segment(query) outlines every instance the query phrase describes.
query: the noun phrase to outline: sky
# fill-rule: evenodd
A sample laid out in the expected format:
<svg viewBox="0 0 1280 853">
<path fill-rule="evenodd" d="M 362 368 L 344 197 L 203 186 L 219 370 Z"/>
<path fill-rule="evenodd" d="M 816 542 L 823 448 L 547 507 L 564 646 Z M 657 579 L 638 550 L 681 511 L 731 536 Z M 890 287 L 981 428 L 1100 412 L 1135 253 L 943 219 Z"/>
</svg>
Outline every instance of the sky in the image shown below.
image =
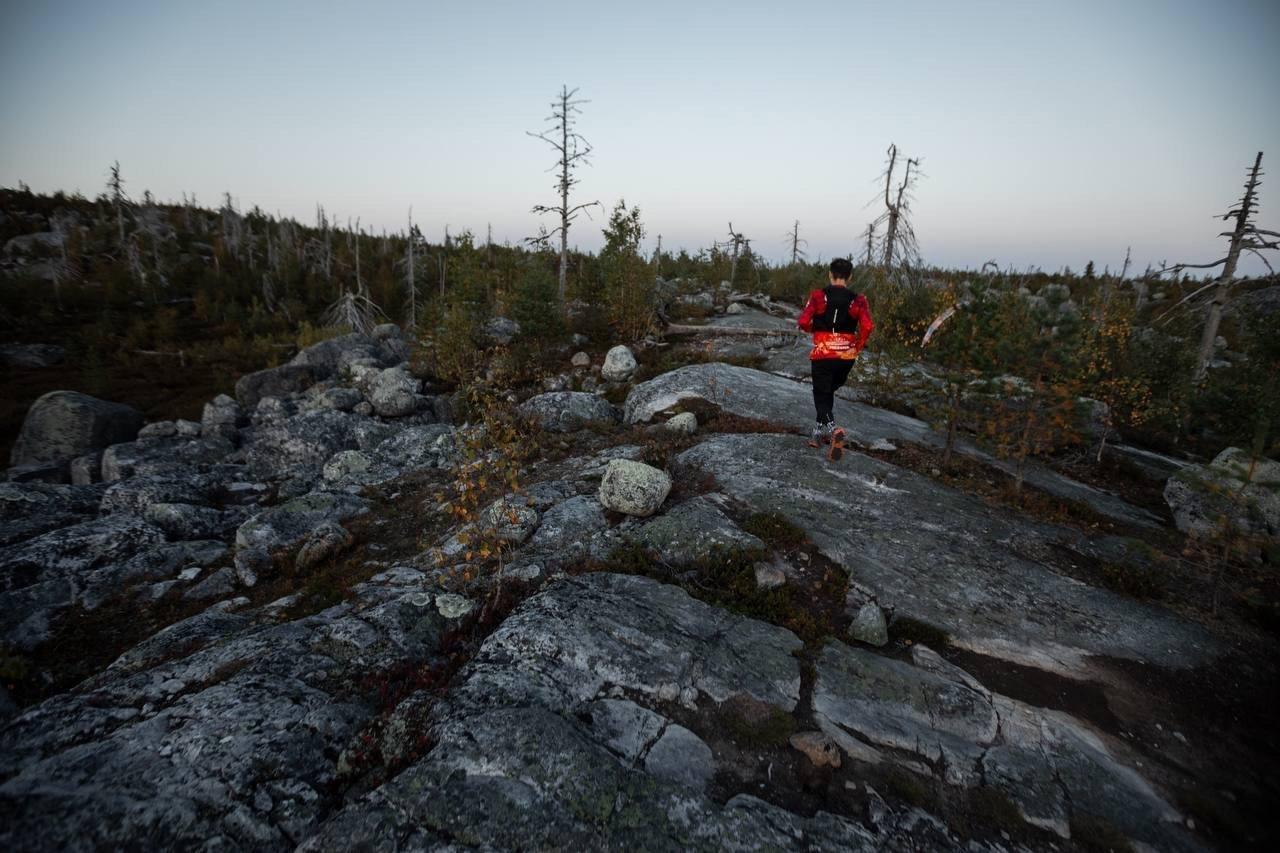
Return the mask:
<svg viewBox="0 0 1280 853">
<path fill-rule="evenodd" d="M 1116 269 L 1131 245 L 1136 269 L 1162 261 L 1208 262 L 1224 254 L 1220 216 L 1238 196 L 1246 169 L 1260 149 L 1280 169 L 1280 4 L 1273 0 L 1056 2 L 631 2 L 251 2 L 0 0 L 0 186 L 101 193 L 111 162 L 119 160 L 129 193 L 176 201 L 185 192 L 214 207 L 226 191 L 240 204 L 312 222 L 316 205 L 377 232 L 403 229 L 409 212 L 432 241 L 463 228 L 513 243 L 537 233 L 536 203 L 555 204 L 552 149 L 525 133 L 545 129 L 552 98 L 566 84 L 586 100 L 577 127 L 595 149 L 573 200 L 640 206 L 648 246 L 700 248 L 726 237 L 730 220 L 762 256 L 781 261 L 795 220 L 814 260 L 850 252 L 877 208 L 888 145 L 923 161 L 911 213 L 924 260 L 942 266 L 1083 267 L 1087 260 Z M 589 251 L 600 247 L 604 214 L 574 224 L 569 242 Z M 1280 231 L 1280 200 L 1263 187 L 1260 225 Z"/>
</svg>

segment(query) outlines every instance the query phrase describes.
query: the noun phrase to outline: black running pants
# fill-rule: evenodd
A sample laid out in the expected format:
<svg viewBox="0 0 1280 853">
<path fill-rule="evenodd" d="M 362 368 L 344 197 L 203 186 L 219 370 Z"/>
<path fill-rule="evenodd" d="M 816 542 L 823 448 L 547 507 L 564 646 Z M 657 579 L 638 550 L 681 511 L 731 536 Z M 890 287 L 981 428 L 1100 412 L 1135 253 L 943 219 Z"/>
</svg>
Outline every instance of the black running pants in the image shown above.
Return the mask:
<svg viewBox="0 0 1280 853">
<path fill-rule="evenodd" d="M 834 392 L 844 384 L 854 364 L 854 360 L 838 359 L 816 359 L 811 361 L 812 389 L 818 424 L 828 424 L 833 422 Z"/>
</svg>

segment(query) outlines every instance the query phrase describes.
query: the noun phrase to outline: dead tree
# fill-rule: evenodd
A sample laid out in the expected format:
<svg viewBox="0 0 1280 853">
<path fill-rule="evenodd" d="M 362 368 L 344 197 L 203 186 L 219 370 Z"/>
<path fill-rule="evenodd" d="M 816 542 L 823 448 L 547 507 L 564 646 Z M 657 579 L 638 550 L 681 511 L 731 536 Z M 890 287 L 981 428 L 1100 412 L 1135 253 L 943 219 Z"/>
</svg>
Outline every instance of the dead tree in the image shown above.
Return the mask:
<svg viewBox="0 0 1280 853">
<path fill-rule="evenodd" d="M 126 250 L 125 239 L 124 210 L 130 204 L 123 188 L 125 183 L 122 177 L 119 162 L 115 161 L 111 167 L 108 183 L 108 188 L 111 192 L 112 203 L 115 210 L 118 228 L 118 245 L 121 250 Z"/>
<path fill-rule="evenodd" d="M 654 267 L 654 272 L 656 276 L 661 276 L 661 268 L 662 234 L 657 234 L 657 240 L 652 262 Z"/>
<path fill-rule="evenodd" d="M 1212 293 L 1208 307 L 1208 312 L 1198 351 L 1195 378 L 1197 382 L 1204 378 L 1211 360 L 1224 308 L 1230 297 L 1240 256 L 1244 252 L 1249 252 L 1259 258 L 1271 273 L 1275 272 L 1263 251 L 1280 249 L 1280 232 L 1259 228 L 1251 221 L 1258 208 L 1257 192 L 1262 175 L 1261 164 L 1263 152 L 1259 151 L 1248 173 L 1242 197 L 1238 204 L 1222 216 L 1223 221 L 1235 221 L 1234 228 L 1219 235 L 1230 238 L 1226 257 L 1207 264 L 1179 264 L 1160 270 L 1157 274 L 1173 271 L 1180 272 L 1186 269 L 1209 269 L 1222 266 L 1222 271 L 1215 279 L 1181 300 L 1161 317 L 1167 315 L 1175 309 L 1192 302 L 1205 293 Z"/>
<path fill-rule="evenodd" d="M 894 179 L 899 153 L 894 143 L 888 148 L 888 164 L 883 174 L 884 182 L 883 196 L 885 210 L 869 225 L 868 236 L 883 222 L 887 225 L 881 253 L 881 266 L 890 270 L 896 261 L 900 264 L 911 264 L 918 260 L 919 253 L 915 235 L 910 221 L 909 210 L 914 185 L 919 175 L 919 158 L 907 158 L 902 178 L 894 190 Z M 870 243 L 867 250 L 870 256 Z"/>
<path fill-rule="evenodd" d="M 792 231 L 787 234 L 791 247 L 791 265 L 795 265 L 802 259 L 807 258 L 807 252 L 800 248 L 801 245 L 807 245 L 807 241 L 798 237 L 798 219 L 794 223 Z"/>
<path fill-rule="evenodd" d="M 729 281 L 731 286 L 736 280 L 736 271 L 742 247 L 749 242 L 742 233 L 735 231 L 730 220 L 729 225 L 729 239 L 721 243 L 717 243 L 717 247 L 723 247 L 731 249 L 731 267 Z"/>
<path fill-rule="evenodd" d="M 406 271 L 405 283 L 408 299 L 407 324 L 410 329 L 416 328 L 417 315 L 416 310 L 417 293 L 416 278 L 416 244 L 420 238 L 420 232 L 412 220 L 412 208 L 410 206 L 408 216 L 409 226 L 406 255 L 404 262 Z"/>
<path fill-rule="evenodd" d="M 564 85 L 561 92 L 552 103 L 552 113 L 547 120 L 551 125 L 541 133 L 526 132 L 528 135 L 545 142 L 557 151 L 558 159 L 551 169 L 558 172 L 556 187 L 560 200 L 558 205 L 536 205 L 531 211 L 536 214 L 553 213 L 559 217 L 559 224 L 550 233 L 560 236 L 560 253 L 558 287 L 558 298 L 562 307 L 565 301 L 568 260 L 568 231 L 577 214 L 600 204 L 596 201 L 570 206 L 570 190 L 580 181 L 574 176 L 579 164 L 589 164 L 590 144 L 574 130 L 575 116 L 581 113 L 580 105 L 589 101 L 574 98 L 578 89 L 570 90 Z"/>
</svg>

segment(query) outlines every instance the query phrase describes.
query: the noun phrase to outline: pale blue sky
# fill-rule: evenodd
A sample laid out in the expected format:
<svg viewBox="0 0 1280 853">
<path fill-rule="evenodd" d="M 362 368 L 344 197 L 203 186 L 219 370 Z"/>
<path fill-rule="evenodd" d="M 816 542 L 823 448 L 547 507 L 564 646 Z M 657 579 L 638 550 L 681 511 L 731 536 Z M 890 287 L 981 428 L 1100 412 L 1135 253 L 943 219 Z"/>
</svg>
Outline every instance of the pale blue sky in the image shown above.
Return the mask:
<svg viewBox="0 0 1280 853">
<path fill-rule="evenodd" d="M 597 150 L 577 197 L 639 204 L 652 241 L 694 249 L 723 236 L 730 218 L 766 257 L 784 256 L 784 233 L 797 218 L 814 257 L 846 252 L 877 210 L 869 206 L 889 142 L 925 161 L 915 205 L 916 229 L 926 261 L 946 265 L 1001 264 L 1081 267 L 1087 259 L 1117 267 L 1131 243 L 1139 270 L 1150 260 L 1213 260 L 1221 224 L 1211 219 L 1237 197 L 1245 169 L 1259 149 L 1280 174 L 1280 5 L 1273 1 L 951 2 L 520 3 L 142 2 L 0 2 L 0 185 L 100 192 L 110 163 L 118 159 L 131 192 L 176 200 L 184 190 L 211 205 L 227 190 L 242 204 L 311 220 L 316 203 L 379 230 L 402 228 L 408 206 L 432 240 L 448 225 L 516 241 L 537 231 L 532 205 L 552 201 L 551 151 L 523 131 L 542 129 L 550 99 L 564 82 L 589 99 L 579 126 Z M 1263 222 L 1280 227 L 1280 185 L 1263 188 Z M 578 225 L 571 242 L 596 249 L 602 218 Z"/>
</svg>

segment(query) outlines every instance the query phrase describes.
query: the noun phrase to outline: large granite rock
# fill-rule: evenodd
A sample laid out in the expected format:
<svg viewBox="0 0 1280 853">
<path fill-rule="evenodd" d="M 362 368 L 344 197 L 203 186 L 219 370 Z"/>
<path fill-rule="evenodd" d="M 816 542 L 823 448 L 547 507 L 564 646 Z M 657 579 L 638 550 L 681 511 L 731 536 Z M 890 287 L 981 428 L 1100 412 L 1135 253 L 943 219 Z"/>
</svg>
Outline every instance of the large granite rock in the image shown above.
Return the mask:
<svg viewBox="0 0 1280 853">
<path fill-rule="evenodd" d="M 518 407 L 518 411 L 524 416 L 536 421 L 546 430 L 556 432 L 566 432 L 581 429 L 594 424 L 610 425 L 619 422 L 621 412 L 601 397 L 585 392 L 560 391 L 541 394 L 528 399 Z"/>
<path fill-rule="evenodd" d="M 143 425 L 144 418 L 141 412 L 129 406 L 105 401 L 75 391 L 52 391 L 38 398 L 28 412 L 10 454 L 10 464 L 16 466 L 42 462 L 61 462 L 116 443 L 131 441 Z"/>
<path fill-rule="evenodd" d="M 326 409 L 306 413 L 262 426 L 256 433 L 247 453 L 248 464 L 256 476 L 265 479 L 281 479 L 289 477 L 315 478 L 319 476 L 322 465 L 338 451 L 358 449 L 359 443 L 358 427 L 364 419 L 357 415 Z"/>
<path fill-rule="evenodd" d="M 367 359 L 383 364 L 386 354 L 378 341 L 371 336 L 360 333 L 351 333 L 318 342 L 300 351 L 288 364 L 295 366 L 305 366 L 317 369 L 326 378 L 335 376 L 355 362 Z"/>
<path fill-rule="evenodd" d="M 291 394 L 303 392 L 329 375 L 329 371 L 324 367 L 311 364 L 288 364 L 251 373 L 241 377 L 236 383 L 235 392 L 237 401 L 247 409 L 253 409 L 264 397 L 281 397 Z"/>
<path fill-rule="evenodd" d="M 216 438 L 188 439 L 176 437 L 170 438 L 147 439 L 112 445 L 103 452 L 101 478 L 108 483 L 135 477 L 157 477 L 169 479 L 189 477 L 208 469 L 227 457 L 234 449 L 226 439 Z"/>
</svg>

